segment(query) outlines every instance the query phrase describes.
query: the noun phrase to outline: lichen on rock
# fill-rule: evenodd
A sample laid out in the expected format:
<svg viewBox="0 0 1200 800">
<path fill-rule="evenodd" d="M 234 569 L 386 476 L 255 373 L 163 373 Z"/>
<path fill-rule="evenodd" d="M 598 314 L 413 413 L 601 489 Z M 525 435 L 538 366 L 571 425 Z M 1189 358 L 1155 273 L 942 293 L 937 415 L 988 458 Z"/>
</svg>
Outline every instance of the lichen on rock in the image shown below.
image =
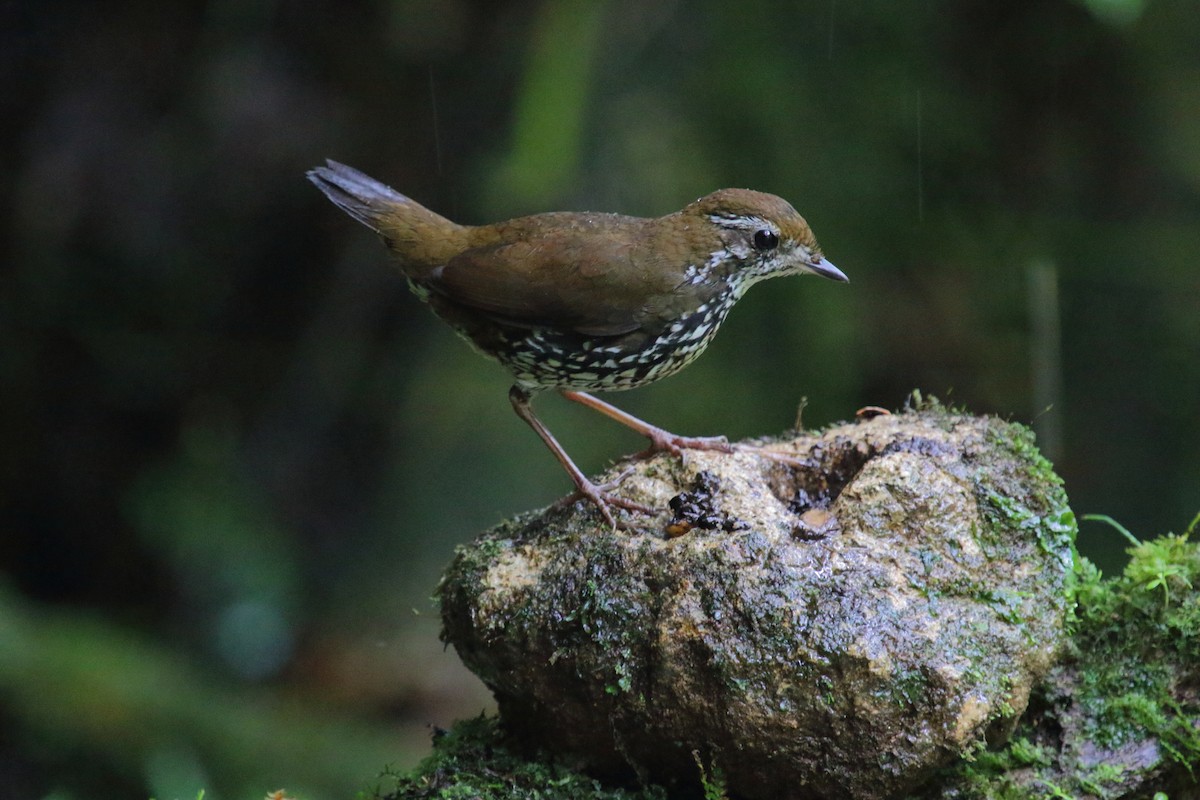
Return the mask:
<svg viewBox="0 0 1200 800">
<path fill-rule="evenodd" d="M 850 423 L 760 446 L 770 451 L 698 452 L 641 461 L 620 487 L 633 499 L 665 510 L 660 519 L 638 518 L 639 530 L 611 530 L 584 504 L 508 522 L 459 549 L 439 588 L 446 640 L 495 693 L 505 727 L 521 742 L 557 753 L 595 773 L 679 785 L 698 780 L 697 761 L 721 769 L 729 791 L 738 797 L 883 797 L 917 786 L 939 768 L 1008 733 L 1064 641 L 1073 568 L 1074 521 L 1060 483 L 1020 425 L 933 409 Z"/>
</svg>

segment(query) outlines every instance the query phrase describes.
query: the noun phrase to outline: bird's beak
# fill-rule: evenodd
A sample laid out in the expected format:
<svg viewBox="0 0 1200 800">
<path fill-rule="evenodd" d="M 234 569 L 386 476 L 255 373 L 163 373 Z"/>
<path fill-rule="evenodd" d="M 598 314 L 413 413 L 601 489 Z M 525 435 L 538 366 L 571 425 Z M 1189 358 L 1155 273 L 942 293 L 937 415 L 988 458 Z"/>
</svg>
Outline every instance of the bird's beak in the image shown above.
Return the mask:
<svg viewBox="0 0 1200 800">
<path fill-rule="evenodd" d="M 848 282 L 849 280 L 847 276 L 824 257 L 821 257 L 813 261 L 809 261 L 805 266 L 806 271 L 819 276 L 841 282 Z"/>
</svg>

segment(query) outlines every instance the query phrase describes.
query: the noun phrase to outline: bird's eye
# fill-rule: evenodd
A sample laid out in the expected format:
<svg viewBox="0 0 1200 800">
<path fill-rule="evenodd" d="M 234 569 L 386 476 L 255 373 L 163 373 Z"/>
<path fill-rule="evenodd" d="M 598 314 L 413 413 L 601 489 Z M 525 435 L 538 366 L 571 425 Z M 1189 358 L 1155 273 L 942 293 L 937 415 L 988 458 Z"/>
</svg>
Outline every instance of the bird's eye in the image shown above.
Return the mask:
<svg viewBox="0 0 1200 800">
<path fill-rule="evenodd" d="M 753 240 L 753 245 L 756 250 L 763 251 L 772 250 L 779 246 L 779 239 L 776 233 L 768 229 L 760 229 L 754 233 Z"/>
</svg>

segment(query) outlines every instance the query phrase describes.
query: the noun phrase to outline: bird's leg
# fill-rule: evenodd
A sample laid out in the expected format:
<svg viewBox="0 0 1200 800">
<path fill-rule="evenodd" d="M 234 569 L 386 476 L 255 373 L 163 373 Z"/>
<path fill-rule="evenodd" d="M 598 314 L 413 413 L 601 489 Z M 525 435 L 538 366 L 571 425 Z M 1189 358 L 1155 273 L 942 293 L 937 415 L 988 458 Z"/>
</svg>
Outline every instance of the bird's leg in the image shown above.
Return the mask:
<svg viewBox="0 0 1200 800">
<path fill-rule="evenodd" d="M 793 456 L 768 449 L 762 446 L 742 443 L 732 445 L 724 436 L 704 437 L 683 437 L 671 433 L 630 414 L 587 393 L 569 390 L 560 390 L 561 394 L 568 399 L 594 409 L 647 437 L 652 442 L 650 452 L 666 451 L 680 457 L 685 449 L 712 450 L 722 452 L 747 452 L 791 466 L 805 466 L 804 462 Z"/>
<path fill-rule="evenodd" d="M 559 390 L 563 397 L 593 409 L 645 436 L 651 440 L 651 451 L 667 451 L 679 457 L 685 449 L 714 450 L 724 452 L 731 452 L 732 448 L 724 436 L 708 437 L 685 437 L 676 435 L 642 420 L 585 392 L 569 390 Z"/>
<path fill-rule="evenodd" d="M 570 476 L 579 495 L 591 501 L 598 509 L 605 520 L 614 527 L 618 527 L 609 505 L 651 515 L 656 513 L 654 509 L 627 499 L 611 494 L 607 490 L 613 487 L 620 480 L 601 486 L 592 483 L 575 464 L 545 425 L 535 415 L 531 406 L 532 395 L 515 384 L 510 390 L 509 397 L 516 414 L 527 423 L 543 441 Z"/>
</svg>

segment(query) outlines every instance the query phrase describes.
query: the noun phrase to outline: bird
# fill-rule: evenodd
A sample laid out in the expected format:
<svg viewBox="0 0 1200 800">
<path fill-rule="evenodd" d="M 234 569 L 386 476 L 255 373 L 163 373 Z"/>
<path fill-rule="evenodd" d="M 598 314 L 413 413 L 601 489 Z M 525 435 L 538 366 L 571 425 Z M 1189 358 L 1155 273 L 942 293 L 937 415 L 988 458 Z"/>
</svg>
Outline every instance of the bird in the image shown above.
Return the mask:
<svg viewBox="0 0 1200 800">
<path fill-rule="evenodd" d="M 724 437 L 680 437 L 623 411 L 591 394 L 637 388 L 679 372 L 706 349 L 730 310 L 754 283 L 777 276 L 810 274 L 845 283 L 847 276 L 825 258 L 808 223 L 786 200 L 771 194 L 736 188 L 716 190 L 663 217 L 647 218 L 599 212 L 547 212 L 484 225 L 457 224 L 353 167 L 329 159 L 306 175 L 339 209 L 380 236 L 412 291 L 476 350 L 504 366 L 514 378 L 508 397 L 516 414 L 530 426 L 570 476 L 578 496 L 591 502 L 610 526 L 618 526 L 611 508 L 653 514 L 656 510 L 614 493 L 615 482 L 598 486 L 583 473 L 532 409 L 533 396 L 549 389 L 624 424 L 650 440 L 652 449 L 679 454 L 688 449 L 730 450 Z"/>
</svg>

